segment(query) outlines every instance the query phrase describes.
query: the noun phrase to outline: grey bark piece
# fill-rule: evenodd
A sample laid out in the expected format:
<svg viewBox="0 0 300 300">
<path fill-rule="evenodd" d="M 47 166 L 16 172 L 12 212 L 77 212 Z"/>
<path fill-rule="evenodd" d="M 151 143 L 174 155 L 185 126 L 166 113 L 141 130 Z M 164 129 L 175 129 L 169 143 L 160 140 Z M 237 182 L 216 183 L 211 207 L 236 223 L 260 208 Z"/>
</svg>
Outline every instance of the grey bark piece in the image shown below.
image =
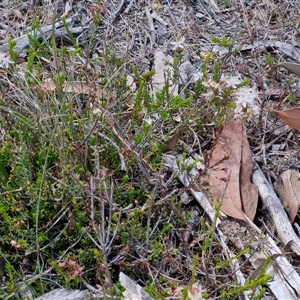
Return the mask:
<svg viewBox="0 0 300 300">
<path fill-rule="evenodd" d="M 40 41 L 47 36 L 54 32 L 55 38 L 57 40 L 61 40 L 65 42 L 69 42 L 70 40 L 67 30 L 63 27 L 63 23 L 60 21 L 50 25 L 40 28 L 42 29 L 36 29 L 29 32 L 15 39 L 16 45 L 14 48 L 15 51 L 17 51 L 17 57 L 26 57 L 27 55 L 24 50 L 29 47 L 29 40 L 28 35 L 34 36 Z M 76 37 L 83 33 L 86 28 L 82 27 L 72 27 L 70 26 L 68 31 Z M 8 43 L 5 43 L 0 49 L 0 53 L 8 51 Z M 72 22 L 74 18 L 74 16 L 66 20 L 67 25 Z"/>
<path fill-rule="evenodd" d="M 292 250 L 300 256 L 300 240 L 294 231 L 292 226 L 286 213 L 281 203 L 273 189 L 267 180 L 257 164 L 253 173 L 252 178 L 253 183 L 258 187 L 259 193 L 263 202 L 265 206 L 269 212 L 272 219 L 274 225 L 278 233 L 279 238 L 284 245 L 290 244 Z"/>
<path fill-rule="evenodd" d="M 300 62 L 300 52 L 297 47 L 293 45 L 286 42 L 276 41 L 272 41 L 256 40 L 252 42 L 254 43 L 249 44 L 245 44 L 241 47 L 240 51 L 250 51 L 254 49 L 259 50 L 269 48 L 273 48 L 274 51 L 279 52 L 282 54 L 286 55 L 295 61 Z M 230 51 L 218 45 L 214 45 L 212 49 L 213 52 L 218 53 L 221 55 L 227 54 Z M 203 48 L 207 51 L 211 48 L 209 48 L 205 46 Z"/>
<path fill-rule="evenodd" d="M 61 288 L 60 289 L 56 289 L 44 295 L 37 298 L 35 299 L 38 300 L 78 300 L 97 299 L 87 290 L 82 290 L 84 291 L 77 290 L 73 290 Z"/>
<path fill-rule="evenodd" d="M 253 49 L 254 48 L 259 49 L 266 48 L 270 47 L 275 49 L 274 50 L 278 51 L 299 62 L 300 60 L 300 51 L 293 45 L 286 42 L 277 41 L 271 42 L 273 41 L 255 40 L 252 44 L 248 45 L 246 45 L 246 44 L 242 46 L 241 51 L 248 51 Z"/>
<path fill-rule="evenodd" d="M 46 294 L 34 299 L 37 300 L 79 300 L 102 299 L 107 299 L 111 297 L 107 295 L 106 296 L 101 292 L 98 294 L 92 293 L 88 290 L 75 290 L 60 288 L 52 291 Z M 129 297 L 125 299 L 130 299 L 139 300 L 153 300 L 142 288 L 141 286 L 137 284 L 122 272 L 121 271 L 120 275 L 120 282 L 125 289 L 124 296 Z"/>
<path fill-rule="evenodd" d="M 125 299 L 140 300 L 153 300 L 142 288 L 141 286 L 135 283 L 135 282 L 122 272 L 120 272 L 119 276 L 119 280 L 122 286 L 126 289 L 123 295 Z"/>
</svg>

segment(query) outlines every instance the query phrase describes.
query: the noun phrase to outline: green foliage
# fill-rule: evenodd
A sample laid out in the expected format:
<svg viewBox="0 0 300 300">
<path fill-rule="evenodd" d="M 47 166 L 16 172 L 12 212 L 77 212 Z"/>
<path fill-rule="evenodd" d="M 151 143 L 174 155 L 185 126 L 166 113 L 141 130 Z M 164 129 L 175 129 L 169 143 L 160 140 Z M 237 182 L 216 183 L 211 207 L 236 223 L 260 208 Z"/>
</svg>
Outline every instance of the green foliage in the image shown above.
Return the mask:
<svg viewBox="0 0 300 300">
<path fill-rule="evenodd" d="M 213 37 L 211 38 L 213 39 L 211 39 L 213 43 L 217 44 L 222 47 L 227 48 L 231 48 L 233 46 L 234 42 L 234 40 L 232 38 L 223 36 L 224 37 L 219 38 L 215 36 Z"/>
<path fill-rule="evenodd" d="M 214 66 L 213 80 L 217 83 L 219 82 L 220 78 L 220 69 L 219 62 L 217 61 L 215 61 Z"/>
<path fill-rule="evenodd" d="M 199 159 L 196 159 L 192 162 L 188 162 L 187 158 L 187 154 L 186 153 L 182 153 L 182 158 L 180 159 L 176 159 L 176 163 L 178 167 L 179 170 L 182 171 L 182 172 L 191 170 L 199 161 Z"/>
<path fill-rule="evenodd" d="M 199 262 L 199 257 L 196 253 L 196 255 L 194 255 L 192 263 L 192 270 L 191 281 L 191 285 L 193 285 L 196 281 L 196 267 Z"/>
<path fill-rule="evenodd" d="M 78 45 L 77 44 L 76 40 L 71 31 L 68 24 L 65 19 L 64 17 L 62 20 L 64 28 L 66 29 L 68 36 L 70 39 L 73 45 L 74 46 Z"/>
<path fill-rule="evenodd" d="M 10 36 L 8 39 L 8 52 L 12 60 L 15 60 L 17 58 L 17 54 L 18 55 L 16 50 L 14 49 L 16 45 L 17 44 L 15 40 L 13 40 Z"/>
<path fill-rule="evenodd" d="M 246 281 L 243 286 L 236 285 L 230 288 L 225 289 L 220 291 L 220 295 L 222 300 L 230 300 L 239 299 L 240 295 L 245 292 L 248 292 L 249 298 L 250 299 L 254 299 L 256 300 L 263 299 L 266 290 L 267 284 L 268 281 L 272 279 L 272 275 L 268 274 L 261 274 L 260 276 L 255 279 L 251 279 Z M 262 287 L 261 291 L 256 292 L 258 287 Z"/>
<path fill-rule="evenodd" d="M 173 228 L 173 225 L 172 224 L 168 224 L 159 232 L 158 236 L 162 236 L 162 237 L 167 233 Z"/>
<path fill-rule="evenodd" d="M 287 97 L 288 100 L 292 103 L 296 103 L 298 100 L 296 96 L 292 94 L 289 94 Z"/>
<path fill-rule="evenodd" d="M 175 283 L 167 276 L 152 277 L 148 270 L 161 270 L 167 260 L 173 266 L 182 265 L 179 261 L 183 240 L 181 230 L 186 227 L 191 214 L 183 212 L 186 207 L 178 198 L 179 193 L 169 196 L 169 189 L 180 189 L 173 173 L 167 186 L 161 170 L 165 167 L 162 158 L 165 142 L 183 125 L 190 129 L 183 132 L 183 139 L 189 141 L 190 131 L 201 137 L 206 134 L 205 124 L 223 125 L 231 115 L 234 108 L 233 99 L 234 91 L 232 87 L 222 86 L 222 71 L 213 51 L 199 58 L 201 76 L 194 82 L 189 82 L 192 92 L 180 83 L 179 68 L 183 61 L 182 47 L 176 48 L 171 70 L 167 75 L 163 88 L 153 96 L 151 86 L 155 70 L 141 72 L 136 65 L 119 56 L 112 47 L 104 44 L 97 57 L 90 58 L 90 50 L 97 37 L 96 30 L 102 16 L 97 8 L 93 17 L 92 33 L 86 47 L 80 47 L 65 20 L 61 19 L 72 44 L 72 50 L 66 44 L 60 48 L 53 37 L 37 38 L 42 26 L 38 18 L 33 20 L 32 31 L 28 36 L 30 45 L 27 51 L 27 68 L 24 80 L 12 74 L 10 80 L 19 88 L 14 91 L 14 101 L 0 98 L 1 126 L 5 131 L 0 146 L 0 247 L 6 260 L 6 286 L 1 297 L 13 297 L 17 295 L 17 282 L 23 282 L 33 288 L 38 296 L 49 288 L 42 276 L 55 276 L 56 283 L 69 288 L 81 288 L 83 279 L 93 286 L 100 285 L 109 295 L 120 294 L 122 290 L 116 283 L 118 273 L 121 269 L 134 278 L 142 280 L 146 290 L 156 299 L 165 299 L 168 295 L 168 287 L 175 288 Z M 202 253 L 206 255 L 214 246 L 216 221 L 220 213 L 220 204 L 216 204 L 215 220 L 209 225 L 203 217 L 199 226 L 205 239 L 197 244 L 199 255 L 194 255 L 183 290 L 183 299 L 188 299 L 188 288 L 201 279 L 198 272 Z M 105 91 L 107 95 L 80 92 L 72 93 L 65 90 L 65 84 L 80 81 L 85 87 L 95 83 L 95 89 Z M 199 161 L 188 162 L 188 154 L 183 153 L 182 158 L 176 160 L 180 172 L 189 172 Z M 212 259 L 209 263 L 219 274 L 226 269 L 231 260 Z M 266 284 L 268 277 L 263 272 L 254 280 L 247 283 L 247 290 Z M 85 56 L 87 63 L 70 71 L 67 64 L 79 55 Z M 220 297 L 235 297 L 242 287 L 235 286 L 220 292 Z M 215 38 L 214 42 L 224 47 L 233 47 L 231 38 Z M 16 57 L 15 42 L 10 39 L 8 51 L 13 61 Z M 45 77 L 51 77 L 55 87 L 47 90 L 43 81 Z M 43 70 L 44 64 L 53 58 L 55 65 L 52 70 Z M 135 83 L 128 87 L 126 74 L 132 72 Z M 35 274 L 35 281 L 25 282 L 24 273 Z M 171 92 L 174 84 L 180 87 L 178 95 Z M 97 62 L 100 69 L 87 68 Z M 246 253 L 246 249 L 233 258 L 238 258 Z M 173 246 L 170 250 L 165 244 L 171 241 Z M 249 81 L 243 81 L 240 86 L 248 85 Z"/>
<path fill-rule="evenodd" d="M 270 53 L 269 53 L 265 56 L 266 62 L 266 64 L 270 67 L 274 65 L 274 59 Z"/>
<path fill-rule="evenodd" d="M 243 256 L 248 253 L 249 253 L 250 249 L 251 248 L 246 248 L 237 254 L 231 257 L 230 259 L 226 260 L 221 260 L 220 262 L 216 262 L 215 268 L 218 270 L 219 269 L 225 268 L 229 263 Z"/>
<path fill-rule="evenodd" d="M 231 8 L 232 6 L 231 2 L 228 0 L 220 0 L 217 2 L 219 2 L 227 8 Z"/>
<path fill-rule="evenodd" d="M 148 286 L 144 288 L 145 292 L 146 292 L 153 298 L 158 300 L 162 300 L 166 298 L 166 295 L 157 289 L 150 283 L 152 282 L 150 282 L 146 285 Z"/>
<path fill-rule="evenodd" d="M 214 206 L 215 210 L 215 217 L 210 227 L 209 227 L 206 235 L 204 241 L 202 248 L 203 252 L 205 252 L 211 247 L 214 237 L 215 232 L 215 228 L 217 221 L 218 217 L 219 219 L 220 213 L 221 203 L 219 203 Z"/>
<path fill-rule="evenodd" d="M 161 254 L 163 250 L 163 244 L 159 242 L 155 242 L 157 243 L 152 243 L 150 247 L 150 248 L 153 252 L 152 255 L 152 259 L 155 261 L 157 261 Z"/>
</svg>

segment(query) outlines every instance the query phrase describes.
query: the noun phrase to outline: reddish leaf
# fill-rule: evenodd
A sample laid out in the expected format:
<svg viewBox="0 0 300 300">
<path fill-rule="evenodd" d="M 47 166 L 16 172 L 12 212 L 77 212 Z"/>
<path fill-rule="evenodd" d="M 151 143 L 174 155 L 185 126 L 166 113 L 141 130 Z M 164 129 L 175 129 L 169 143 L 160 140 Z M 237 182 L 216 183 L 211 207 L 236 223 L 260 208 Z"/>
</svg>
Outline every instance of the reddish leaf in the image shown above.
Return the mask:
<svg viewBox="0 0 300 300">
<path fill-rule="evenodd" d="M 222 201 L 221 211 L 234 218 L 242 220 L 246 220 L 245 213 L 252 221 L 254 217 L 256 210 L 258 198 L 257 190 L 250 181 L 250 177 L 252 172 L 252 163 L 249 146 L 246 135 L 244 125 L 242 121 L 231 121 L 225 126 L 218 139 L 209 162 L 209 179 L 210 191 L 214 199 L 220 198 Z"/>
<path fill-rule="evenodd" d="M 285 124 L 299 131 L 300 131 L 300 107 L 296 107 L 296 108 L 280 111 L 273 109 L 271 110 L 273 111 L 280 117 Z"/>
</svg>

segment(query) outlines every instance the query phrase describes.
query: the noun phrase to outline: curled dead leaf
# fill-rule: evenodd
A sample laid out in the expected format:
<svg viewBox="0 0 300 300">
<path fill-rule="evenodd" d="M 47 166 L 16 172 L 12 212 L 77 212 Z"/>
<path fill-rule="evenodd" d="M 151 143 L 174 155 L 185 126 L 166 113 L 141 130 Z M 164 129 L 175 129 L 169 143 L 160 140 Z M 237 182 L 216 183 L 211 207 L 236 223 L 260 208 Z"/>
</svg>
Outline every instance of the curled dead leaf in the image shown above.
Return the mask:
<svg viewBox="0 0 300 300">
<path fill-rule="evenodd" d="M 277 181 L 274 185 L 274 189 L 277 193 L 281 201 L 289 216 L 290 222 L 293 223 L 300 207 L 300 172 L 293 170 L 288 170 L 284 172 L 280 175 L 281 181 Z"/>
<path fill-rule="evenodd" d="M 279 111 L 274 109 L 270 109 L 273 111 L 278 115 L 285 124 L 299 131 L 300 131 L 300 107 L 295 107 L 297 108 L 287 109 L 289 110 Z"/>
<path fill-rule="evenodd" d="M 246 221 L 247 219 L 246 215 L 253 221 L 256 212 L 258 197 L 257 188 L 251 183 L 250 178 L 252 171 L 252 163 L 251 154 L 246 134 L 244 123 L 239 120 L 232 121 L 225 125 L 217 141 L 209 162 L 209 178 L 210 192 L 214 199 L 219 198 L 222 202 L 221 211 L 234 218 Z"/>
<path fill-rule="evenodd" d="M 104 90 L 100 89 L 96 89 L 82 82 L 65 82 L 62 88 L 62 91 L 68 93 L 73 93 L 80 94 L 91 95 L 103 98 L 107 98 L 108 96 L 107 92 Z M 45 80 L 42 86 L 45 91 L 55 91 L 57 88 L 55 84 L 52 79 L 49 79 Z"/>
<path fill-rule="evenodd" d="M 300 64 L 291 63 L 287 62 L 283 62 L 285 63 L 282 63 L 282 66 L 294 73 L 298 75 L 300 75 Z"/>
</svg>

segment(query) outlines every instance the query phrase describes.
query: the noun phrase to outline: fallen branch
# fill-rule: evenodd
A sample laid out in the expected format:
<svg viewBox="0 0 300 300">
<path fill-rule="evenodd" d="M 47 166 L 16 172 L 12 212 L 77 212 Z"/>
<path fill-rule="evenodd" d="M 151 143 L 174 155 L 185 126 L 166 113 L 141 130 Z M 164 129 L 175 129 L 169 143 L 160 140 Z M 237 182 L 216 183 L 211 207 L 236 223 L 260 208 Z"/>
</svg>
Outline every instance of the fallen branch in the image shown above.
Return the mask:
<svg viewBox="0 0 300 300">
<path fill-rule="evenodd" d="M 154 299 L 152 298 L 143 290 L 141 286 L 137 284 L 122 272 L 120 272 L 119 276 L 119 280 L 121 284 L 125 289 L 125 291 L 123 294 L 125 300 L 135 299 L 136 300 L 150 300 Z"/>
<path fill-rule="evenodd" d="M 108 299 L 102 294 L 101 296 L 91 295 L 91 293 L 87 290 L 79 291 L 81 290 L 73 290 L 61 288 L 60 289 L 56 289 L 44 295 L 37 298 L 35 299 L 38 300 L 77 300 L 96 299 Z"/>
<path fill-rule="evenodd" d="M 77 37 L 84 32 L 84 30 L 90 27 L 68 27 L 68 30 L 63 27 L 63 21 L 59 21 L 55 23 L 41 28 L 35 29 L 13 40 L 16 42 L 14 49 L 17 53 L 17 57 L 23 57 L 23 58 L 27 56 L 25 49 L 29 48 L 30 42 L 28 36 L 33 36 L 39 41 L 41 41 L 54 32 L 55 40 L 65 42 L 70 42 L 69 33 L 70 33 L 75 37 Z M 8 43 L 5 43 L 0 49 L 0 53 L 7 52 L 8 48 Z M 75 15 L 65 20 L 66 24 L 73 22 L 76 15 Z"/>
<path fill-rule="evenodd" d="M 273 189 L 265 177 L 258 165 L 256 163 L 255 169 L 252 176 L 252 181 L 258 188 L 260 196 L 267 210 L 269 211 L 272 221 L 277 232 L 280 240 L 284 246 L 289 245 L 294 252 L 298 255 L 300 255 L 300 240 L 294 231 L 292 226 L 286 213 L 281 203 Z"/>
</svg>

